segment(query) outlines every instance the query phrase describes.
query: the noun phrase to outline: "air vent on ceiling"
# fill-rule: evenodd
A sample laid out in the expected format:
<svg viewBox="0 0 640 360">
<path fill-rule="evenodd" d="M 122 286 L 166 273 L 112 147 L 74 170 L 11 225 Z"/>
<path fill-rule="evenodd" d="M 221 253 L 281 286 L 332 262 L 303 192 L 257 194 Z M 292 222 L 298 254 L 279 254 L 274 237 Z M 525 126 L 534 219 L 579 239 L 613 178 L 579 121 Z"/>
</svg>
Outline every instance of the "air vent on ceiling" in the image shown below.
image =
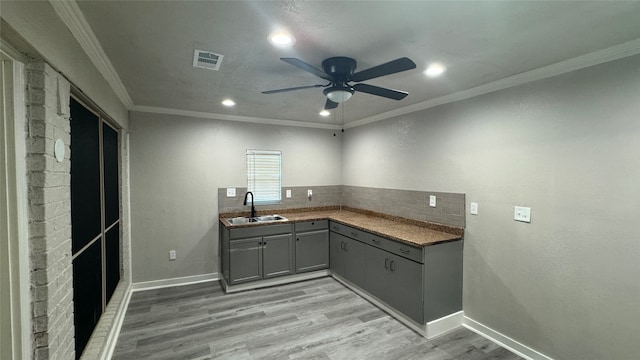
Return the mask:
<svg viewBox="0 0 640 360">
<path fill-rule="evenodd" d="M 201 50 L 196 49 L 194 53 L 193 66 L 199 68 L 200 68 L 218 71 L 222 61 L 223 55 L 207 51 Z"/>
</svg>

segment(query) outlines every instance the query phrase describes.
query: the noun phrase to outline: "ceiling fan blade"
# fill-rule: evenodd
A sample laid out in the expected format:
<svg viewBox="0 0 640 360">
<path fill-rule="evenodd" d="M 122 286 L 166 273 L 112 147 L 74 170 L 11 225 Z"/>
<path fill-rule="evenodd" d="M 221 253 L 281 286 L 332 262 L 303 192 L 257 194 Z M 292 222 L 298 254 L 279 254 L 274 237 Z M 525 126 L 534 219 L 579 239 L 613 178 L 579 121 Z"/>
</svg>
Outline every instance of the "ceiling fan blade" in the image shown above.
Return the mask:
<svg viewBox="0 0 640 360">
<path fill-rule="evenodd" d="M 338 107 L 338 103 L 335 102 L 327 98 L 324 109 L 327 110 L 333 109 Z"/>
<path fill-rule="evenodd" d="M 315 85 L 303 86 L 287 88 L 279 89 L 264 91 L 261 93 L 266 94 L 280 93 L 285 92 L 299 90 L 303 89 L 314 88 L 325 87 L 325 85 L 322 85 L 319 84 Z"/>
<path fill-rule="evenodd" d="M 374 95 L 381 96 L 387 98 L 396 100 L 400 100 L 404 98 L 408 95 L 408 92 L 390 89 L 380 87 L 366 84 L 356 84 L 352 87 L 356 91 L 367 93 Z"/>
<path fill-rule="evenodd" d="M 305 71 L 313 74 L 319 77 L 328 80 L 332 79 L 323 71 L 303 61 L 296 58 L 281 58 L 281 60 L 287 63 Z"/>
<path fill-rule="evenodd" d="M 403 57 L 371 68 L 363 70 L 353 74 L 350 78 L 351 81 L 359 82 L 379 77 L 404 71 L 416 68 L 416 65 L 413 61 L 406 57 Z"/>
</svg>

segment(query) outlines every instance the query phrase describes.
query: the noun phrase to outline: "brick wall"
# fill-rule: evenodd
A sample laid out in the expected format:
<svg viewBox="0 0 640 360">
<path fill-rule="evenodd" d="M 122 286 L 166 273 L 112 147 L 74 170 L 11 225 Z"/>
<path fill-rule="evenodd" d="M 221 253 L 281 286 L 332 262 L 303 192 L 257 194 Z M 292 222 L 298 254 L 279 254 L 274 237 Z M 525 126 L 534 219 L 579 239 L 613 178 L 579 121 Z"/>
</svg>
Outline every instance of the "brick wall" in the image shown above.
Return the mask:
<svg viewBox="0 0 640 360">
<path fill-rule="evenodd" d="M 70 134 L 69 107 L 70 83 L 43 61 L 27 63 L 27 161 L 29 204 L 29 234 L 33 324 L 33 359 L 69 359 L 74 357 L 73 289 L 72 284 L 70 175 Z M 63 162 L 57 162 L 54 156 L 54 141 L 59 138 L 67 145 Z"/>
</svg>

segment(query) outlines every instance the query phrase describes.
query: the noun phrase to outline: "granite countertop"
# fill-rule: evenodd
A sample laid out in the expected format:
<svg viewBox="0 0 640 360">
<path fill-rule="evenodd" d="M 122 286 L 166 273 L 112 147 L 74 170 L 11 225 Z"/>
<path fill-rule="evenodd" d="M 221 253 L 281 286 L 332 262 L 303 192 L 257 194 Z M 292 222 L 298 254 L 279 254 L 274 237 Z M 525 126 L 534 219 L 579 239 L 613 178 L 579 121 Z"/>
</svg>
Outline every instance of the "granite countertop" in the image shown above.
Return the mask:
<svg viewBox="0 0 640 360">
<path fill-rule="evenodd" d="M 312 208 L 310 209 L 295 209 L 278 211 L 277 214 L 286 217 L 289 221 L 278 221 L 277 224 L 319 220 L 332 220 L 365 231 L 411 245 L 421 247 L 462 239 L 464 229 L 445 225 L 401 218 L 359 209 L 347 208 L 340 209 L 334 208 Z M 220 213 L 220 222 L 227 228 L 239 228 L 273 224 L 275 223 L 253 223 L 233 225 L 225 219 L 240 216 L 246 216 L 246 213 Z"/>
</svg>

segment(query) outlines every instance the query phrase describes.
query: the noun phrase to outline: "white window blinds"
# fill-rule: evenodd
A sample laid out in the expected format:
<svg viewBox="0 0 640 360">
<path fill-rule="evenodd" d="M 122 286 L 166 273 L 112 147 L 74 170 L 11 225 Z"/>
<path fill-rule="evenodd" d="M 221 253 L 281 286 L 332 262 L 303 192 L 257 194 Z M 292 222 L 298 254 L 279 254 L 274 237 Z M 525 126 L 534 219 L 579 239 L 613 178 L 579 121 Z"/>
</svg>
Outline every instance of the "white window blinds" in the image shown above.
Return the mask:
<svg viewBox="0 0 640 360">
<path fill-rule="evenodd" d="M 277 203 L 281 201 L 281 151 L 255 150 L 247 150 L 247 162 L 248 190 L 254 194 L 254 203 Z"/>
</svg>

